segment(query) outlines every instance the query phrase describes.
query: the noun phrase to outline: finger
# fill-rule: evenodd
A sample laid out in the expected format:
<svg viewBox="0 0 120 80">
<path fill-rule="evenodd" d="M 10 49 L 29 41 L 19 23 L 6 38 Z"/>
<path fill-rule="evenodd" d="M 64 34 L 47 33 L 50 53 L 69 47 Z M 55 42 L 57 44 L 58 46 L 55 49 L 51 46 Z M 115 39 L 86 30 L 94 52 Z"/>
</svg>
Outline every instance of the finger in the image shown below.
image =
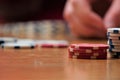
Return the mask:
<svg viewBox="0 0 120 80">
<path fill-rule="evenodd" d="M 79 21 L 77 16 L 75 16 L 72 5 L 71 4 L 67 2 L 66 6 L 65 7 L 64 13 L 64 17 L 67 21 L 68 22 L 69 22 L 71 32 L 75 35 L 78 36 L 83 35 L 81 36 L 89 37 L 93 37 L 93 36 L 97 37 L 101 37 L 102 36 L 103 38 L 103 35 L 106 35 L 100 32 L 102 30 L 92 28 L 92 26 L 91 25 L 86 25 L 82 23 L 81 23 L 80 19 Z M 87 27 L 89 26 L 89 28 Z"/>
<path fill-rule="evenodd" d="M 90 3 L 87 2 L 86 0 L 74 0 L 72 3 L 75 10 L 74 11 L 76 13 L 76 15 L 78 15 L 79 19 L 81 19 L 82 21 L 85 22 L 85 24 L 87 23 L 87 25 L 91 25 L 93 27 L 97 29 L 103 30 L 105 32 L 106 30 L 104 24 L 103 24 L 102 18 L 91 10 L 91 9 Z M 81 3 L 81 4 L 78 4 Z M 82 1 L 80 2 L 80 1 Z M 85 9 L 84 9 L 85 8 Z"/>
<path fill-rule="evenodd" d="M 77 34 L 79 33 L 75 30 L 76 28 L 71 27 L 75 25 L 72 25 L 76 22 L 73 23 L 73 14 L 72 16 L 73 12 L 73 9 L 71 4 L 70 1 L 67 1 L 63 12 L 63 16 L 65 20 L 66 20 L 72 33 Z"/>
<path fill-rule="evenodd" d="M 106 28 L 113 27 L 115 27 L 120 26 L 120 0 L 113 0 L 113 2 L 111 6 L 105 16 L 104 21 L 104 22 L 106 26 Z"/>
<path fill-rule="evenodd" d="M 75 18 L 73 16 L 73 8 L 70 2 L 68 1 L 67 0 L 66 5 L 64 9 L 63 15 L 64 19 L 68 22 L 69 26 L 69 27 L 71 31 L 74 35 L 79 36 L 76 34 L 79 34 L 79 32 L 76 32 L 79 30 L 76 30 L 75 25 L 76 27 L 75 23 L 76 24 Z"/>
<path fill-rule="evenodd" d="M 102 33 L 101 34 L 101 30 L 97 30 L 93 28 L 91 27 L 93 26 L 83 24 L 82 22 L 78 20 L 78 19 L 75 15 L 71 14 L 68 15 L 70 15 L 67 19 L 67 20 L 69 24 L 70 29 L 73 34 L 73 35 L 79 37 L 77 36 L 81 36 L 84 37 L 82 36 L 87 37 L 89 38 L 90 37 L 98 37 L 102 38 L 106 35 Z M 88 28 L 88 26 L 89 26 L 89 27 Z"/>
</svg>

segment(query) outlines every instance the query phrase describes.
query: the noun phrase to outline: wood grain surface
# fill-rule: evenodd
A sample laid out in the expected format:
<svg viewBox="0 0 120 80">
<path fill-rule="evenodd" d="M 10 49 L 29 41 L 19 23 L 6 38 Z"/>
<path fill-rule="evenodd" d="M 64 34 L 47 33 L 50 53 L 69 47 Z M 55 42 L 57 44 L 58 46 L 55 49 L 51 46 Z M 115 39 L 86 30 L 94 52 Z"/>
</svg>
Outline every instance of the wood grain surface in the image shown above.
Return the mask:
<svg viewBox="0 0 120 80">
<path fill-rule="evenodd" d="M 119 70 L 120 64 L 120 59 L 112 59 L 108 58 L 107 60 L 99 60 L 81 59 L 72 59 L 68 58 L 68 55 L 67 48 L 37 48 L 33 49 L 18 49 L 20 50 L 12 49 L 0 49 L 0 80 L 120 80 L 120 68 Z M 55 39 L 59 40 L 63 39 L 68 41 L 70 44 L 73 43 L 107 43 L 107 40 L 96 39 L 86 39 L 88 40 L 82 39 L 78 39 L 68 34 L 66 35 L 58 33 L 59 31 L 55 34 L 53 31 L 53 33 L 50 37 L 49 33 L 45 32 L 43 36 L 42 32 L 41 31 L 40 35 L 36 35 L 40 32 L 38 32 L 34 35 L 33 36 L 31 31 L 34 28 L 26 28 L 31 30 L 28 30 L 27 29 L 29 35 L 30 36 L 26 38 L 41 39 Z M 12 32 L 7 30 L 16 30 L 17 29 L 15 26 L 16 29 L 12 29 L 12 27 L 8 29 L 8 28 L 4 27 L 4 31 L 2 30 L 2 26 L 1 29 L 1 36 L 8 36 Z M 24 38 L 27 36 L 23 37 L 25 35 L 23 34 L 14 34 L 15 32 L 16 31 L 12 31 L 13 33 L 12 35 L 16 37 L 20 37 Z M 18 33 L 20 33 L 21 27 L 17 27 L 19 28 L 18 31 Z M 59 28 L 56 30 L 60 30 Z M 61 30 L 63 33 L 62 29 Z"/>
<path fill-rule="evenodd" d="M 120 80 L 120 75 L 119 77 L 120 71 L 119 67 L 120 65 L 120 60 L 118 59 L 97 60 L 81 59 L 72 59 L 68 58 L 68 55 L 67 48 L 38 48 L 34 49 L 22 49 L 18 50 L 12 49 L 0 49 L 0 80 Z M 86 42 L 91 43 L 106 43 L 106 40 L 82 40 L 78 39 L 80 40 L 74 40 L 69 43 L 82 43 Z"/>
</svg>

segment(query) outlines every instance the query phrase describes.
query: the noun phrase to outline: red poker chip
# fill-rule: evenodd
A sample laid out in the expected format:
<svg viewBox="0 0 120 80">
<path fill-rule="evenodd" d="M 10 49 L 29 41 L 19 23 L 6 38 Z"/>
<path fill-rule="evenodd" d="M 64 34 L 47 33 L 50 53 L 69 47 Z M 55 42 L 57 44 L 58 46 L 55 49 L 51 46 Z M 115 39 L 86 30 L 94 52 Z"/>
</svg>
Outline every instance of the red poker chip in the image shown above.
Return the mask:
<svg viewBox="0 0 120 80">
<path fill-rule="evenodd" d="M 107 59 L 107 56 L 106 55 L 98 56 L 88 56 L 84 55 L 86 56 L 82 55 L 77 56 L 73 55 L 72 58 L 81 59 Z"/>
<path fill-rule="evenodd" d="M 94 53 L 96 52 L 103 53 L 108 51 L 105 49 L 94 50 L 90 49 L 76 49 L 69 47 L 68 50 L 68 52 L 73 52 L 86 53 Z"/>
<path fill-rule="evenodd" d="M 85 56 L 107 56 L 107 52 L 105 53 L 88 53 L 90 54 L 86 53 L 79 53 L 69 52 L 70 57 L 71 56 L 75 55 L 76 56 L 82 55 Z"/>
<path fill-rule="evenodd" d="M 73 58 L 72 57 L 74 54 L 74 52 L 69 52 L 68 54 L 69 58 Z"/>
<path fill-rule="evenodd" d="M 80 49 L 91 49 L 95 50 L 104 49 L 108 49 L 110 47 L 108 45 L 104 44 L 89 44 L 85 43 L 83 44 L 71 44 L 70 46 L 71 48 Z"/>
<path fill-rule="evenodd" d="M 106 55 L 108 54 L 106 53 L 89 53 L 91 54 L 87 53 L 74 53 L 74 55 L 81 55 L 90 56 L 94 55 L 93 56 Z"/>
<path fill-rule="evenodd" d="M 107 59 L 107 56 L 78 56 L 77 59 Z"/>
<path fill-rule="evenodd" d="M 69 58 L 72 58 L 73 56 L 74 55 L 69 55 Z"/>
<path fill-rule="evenodd" d="M 69 44 L 68 41 L 64 40 L 37 40 L 35 43 L 37 47 L 46 48 L 64 48 L 68 47 Z"/>
<path fill-rule="evenodd" d="M 45 44 L 39 45 L 40 44 L 36 45 L 37 47 L 48 48 L 65 48 L 69 46 L 62 44 L 57 45 L 49 44 Z"/>
</svg>

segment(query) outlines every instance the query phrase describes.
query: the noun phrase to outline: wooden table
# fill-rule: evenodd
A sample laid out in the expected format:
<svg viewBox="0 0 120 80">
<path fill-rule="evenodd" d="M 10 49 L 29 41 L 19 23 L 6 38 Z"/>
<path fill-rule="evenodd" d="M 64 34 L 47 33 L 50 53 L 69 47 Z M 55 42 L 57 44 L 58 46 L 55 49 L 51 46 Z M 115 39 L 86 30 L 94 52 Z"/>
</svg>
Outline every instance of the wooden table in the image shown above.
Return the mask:
<svg viewBox="0 0 120 80">
<path fill-rule="evenodd" d="M 0 80 L 120 80 L 120 59 L 115 59 L 99 60 L 81 59 L 72 59 L 68 58 L 68 55 L 67 48 L 37 48 L 35 49 L 22 49 L 18 50 L 12 49 L 0 49 Z M 26 28 L 31 30 L 26 30 L 30 33 L 31 33 L 30 36 L 29 37 L 27 33 L 27 38 L 40 39 L 63 39 L 67 40 L 71 43 L 107 43 L 107 40 L 96 40 L 90 39 L 92 40 L 77 39 L 73 37 L 66 35 L 63 34 L 62 35 L 60 31 L 56 34 L 60 34 L 59 36 L 54 34 L 55 33 L 48 35 L 47 31 L 45 36 L 45 34 L 44 34 L 34 33 L 34 34 L 38 36 L 35 37 L 31 32 L 35 32 L 33 31 L 31 31 L 34 27 L 32 29 L 28 27 L 29 28 Z M 10 29 L 13 30 L 12 33 L 15 33 L 15 31 L 17 28 L 17 32 L 19 32 L 19 33 L 12 35 L 15 36 L 15 35 L 24 38 L 24 29 L 23 25 L 21 29 L 21 27 L 14 27 L 15 29 L 9 28 Z M 5 35 L 2 34 L 2 36 L 8 36 L 11 32 L 10 30 L 9 32 L 7 27 L 4 28 L 8 30 L 7 31 L 3 31 Z M 61 30 L 63 33 L 63 28 L 61 29 L 58 28 L 58 30 L 62 29 Z M 44 37 L 48 36 L 47 37 L 47 38 Z"/>
<path fill-rule="evenodd" d="M 0 49 L 0 80 L 120 80 L 120 68 L 119 70 L 120 64 L 120 60 L 118 59 L 97 60 L 81 59 L 72 59 L 68 58 L 68 55 L 67 48 L 59 48 L 61 49 L 55 48 L 37 48 L 35 49 L 24 49 L 20 50 L 10 49 Z M 106 40 L 100 41 L 102 40 L 72 40 L 74 41 L 70 41 L 70 43 L 80 43 L 84 42 L 95 43 L 106 43 Z"/>
</svg>

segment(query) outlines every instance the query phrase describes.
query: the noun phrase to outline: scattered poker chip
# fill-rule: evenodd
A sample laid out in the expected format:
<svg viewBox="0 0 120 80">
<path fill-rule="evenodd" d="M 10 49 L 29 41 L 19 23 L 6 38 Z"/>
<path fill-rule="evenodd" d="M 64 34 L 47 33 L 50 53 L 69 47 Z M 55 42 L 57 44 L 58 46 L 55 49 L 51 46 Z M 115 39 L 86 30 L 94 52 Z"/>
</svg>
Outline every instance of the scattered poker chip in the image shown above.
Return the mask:
<svg viewBox="0 0 120 80">
<path fill-rule="evenodd" d="M 5 43 L 12 42 L 16 42 L 18 40 L 16 38 L 8 37 L 0 37 L 0 44 Z"/>
<path fill-rule="evenodd" d="M 35 45 L 27 43 L 3 43 L 5 44 L 1 44 L 2 49 L 3 48 L 7 48 L 20 49 L 27 49 L 32 48 L 30 49 L 35 48 Z"/>
<path fill-rule="evenodd" d="M 35 40 L 29 39 L 17 39 L 16 43 L 28 44 L 32 44 L 35 45 Z"/>
<path fill-rule="evenodd" d="M 39 40 L 35 42 L 35 43 L 37 47 L 48 48 L 64 48 L 68 47 L 68 42 L 65 40 Z"/>
<path fill-rule="evenodd" d="M 120 33 L 120 28 L 108 28 L 107 31 L 108 32 L 116 34 Z"/>
</svg>

